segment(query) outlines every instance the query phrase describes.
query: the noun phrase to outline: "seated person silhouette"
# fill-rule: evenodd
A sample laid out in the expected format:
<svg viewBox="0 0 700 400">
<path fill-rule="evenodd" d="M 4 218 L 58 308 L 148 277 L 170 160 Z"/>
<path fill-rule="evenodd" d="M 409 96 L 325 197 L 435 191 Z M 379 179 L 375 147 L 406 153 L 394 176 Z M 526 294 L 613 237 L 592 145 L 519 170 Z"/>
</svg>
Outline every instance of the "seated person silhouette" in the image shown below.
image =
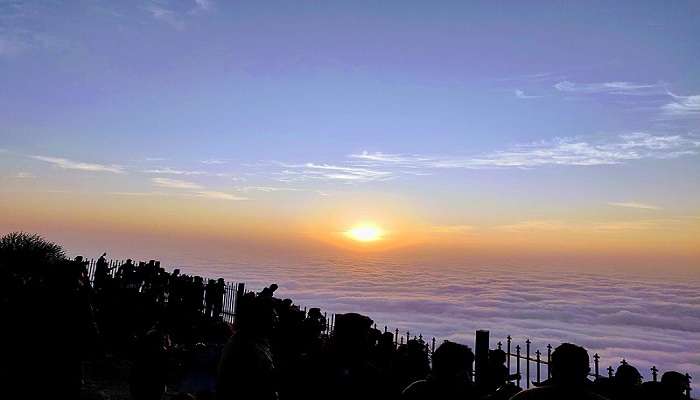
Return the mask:
<svg viewBox="0 0 700 400">
<path fill-rule="evenodd" d="M 511 400 L 600 400 L 607 399 L 592 391 L 592 383 L 587 379 L 590 369 L 588 352 L 582 347 L 568 343 L 562 343 L 552 354 L 550 367 L 552 376 L 547 385 L 526 390 L 519 393 L 512 397 Z"/>
<path fill-rule="evenodd" d="M 466 400 L 476 398 L 472 384 L 471 376 L 472 364 L 474 360 L 474 355 L 469 347 L 455 342 L 446 341 L 434 351 L 432 362 L 433 366 L 432 372 L 427 379 L 415 381 L 403 390 L 401 398 L 413 400 L 432 399 L 459 399 Z"/>
</svg>

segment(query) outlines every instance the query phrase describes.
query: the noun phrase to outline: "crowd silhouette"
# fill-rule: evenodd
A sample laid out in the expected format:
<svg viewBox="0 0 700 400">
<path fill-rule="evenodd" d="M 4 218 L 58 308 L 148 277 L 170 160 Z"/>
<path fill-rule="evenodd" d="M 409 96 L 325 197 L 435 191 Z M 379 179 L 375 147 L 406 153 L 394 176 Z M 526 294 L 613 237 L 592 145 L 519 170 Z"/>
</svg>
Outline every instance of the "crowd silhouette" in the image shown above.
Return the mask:
<svg viewBox="0 0 700 400">
<path fill-rule="evenodd" d="M 445 340 L 433 352 L 420 337 L 399 344 L 391 332 L 377 330 L 369 317 L 355 313 L 337 314 L 333 331 L 318 307 L 305 311 L 288 299 L 275 298 L 275 283 L 257 293 L 247 292 L 238 299 L 234 323 L 227 322 L 222 314 L 225 281 L 208 279 L 164 270 L 157 261 L 136 264 L 131 260 L 111 267 L 104 254 L 97 260 L 92 281 L 84 259 L 34 259 L 28 264 L 24 258 L 10 257 L 0 251 L 0 305 L 6 328 L 1 330 L 3 392 L 17 394 L 6 398 L 77 399 L 92 396 L 83 390 L 85 362 L 108 357 L 127 360 L 129 396 L 134 399 L 153 400 L 166 398 L 231 400 L 236 399 L 274 400 L 279 399 L 434 399 L 545 400 L 549 399 L 670 400 L 688 398 L 689 384 L 688 376 L 674 371 L 665 372 L 659 382 L 643 382 L 641 373 L 627 362 L 619 366 L 613 377 L 590 378 L 590 357 L 584 348 L 567 342 L 555 348 L 551 358 L 551 378 L 526 391 L 515 385 L 522 378 L 505 367 L 507 354 L 499 349 L 489 350 L 484 376 L 475 376 L 473 350 L 466 345 Z"/>
</svg>

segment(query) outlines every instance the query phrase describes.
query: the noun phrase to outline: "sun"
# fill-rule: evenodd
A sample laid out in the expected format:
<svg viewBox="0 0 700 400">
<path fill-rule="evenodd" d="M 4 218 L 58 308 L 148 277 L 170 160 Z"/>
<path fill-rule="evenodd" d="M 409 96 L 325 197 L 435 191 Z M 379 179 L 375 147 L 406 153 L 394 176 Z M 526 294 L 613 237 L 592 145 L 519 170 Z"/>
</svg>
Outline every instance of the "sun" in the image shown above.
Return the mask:
<svg viewBox="0 0 700 400">
<path fill-rule="evenodd" d="M 382 229 L 375 225 L 371 224 L 361 224 L 355 226 L 344 232 L 345 235 L 351 239 L 361 242 L 369 242 L 376 241 L 382 239 L 384 233 Z"/>
</svg>

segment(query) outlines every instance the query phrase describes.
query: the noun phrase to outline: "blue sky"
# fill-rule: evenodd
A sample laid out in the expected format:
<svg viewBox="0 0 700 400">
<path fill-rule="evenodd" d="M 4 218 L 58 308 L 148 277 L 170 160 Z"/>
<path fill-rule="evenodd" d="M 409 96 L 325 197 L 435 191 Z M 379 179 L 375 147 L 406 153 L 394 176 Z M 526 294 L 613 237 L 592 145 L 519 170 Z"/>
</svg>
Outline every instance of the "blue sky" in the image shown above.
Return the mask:
<svg viewBox="0 0 700 400">
<path fill-rule="evenodd" d="M 649 2 L 439 2 L 325 2 L 121 1 L 38 2 L 0 0 L 0 160 L 6 192 L 71 191 L 143 194 L 182 193 L 221 200 L 266 202 L 283 192 L 285 201 L 304 203 L 297 192 L 323 197 L 329 194 L 401 197 L 432 223 L 468 224 L 486 214 L 499 223 L 580 218 L 616 219 L 607 209 L 645 210 L 642 221 L 697 216 L 700 197 L 700 2 Z"/>
</svg>

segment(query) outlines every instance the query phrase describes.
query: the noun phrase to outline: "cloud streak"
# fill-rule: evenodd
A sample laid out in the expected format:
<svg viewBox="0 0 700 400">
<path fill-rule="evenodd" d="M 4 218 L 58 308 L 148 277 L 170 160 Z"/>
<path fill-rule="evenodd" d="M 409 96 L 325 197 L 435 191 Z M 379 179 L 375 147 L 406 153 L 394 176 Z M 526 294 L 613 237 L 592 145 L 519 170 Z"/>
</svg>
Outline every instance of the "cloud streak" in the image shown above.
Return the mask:
<svg viewBox="0 0 700 400">
<path fill-rule="evenodd" d="M 124 167 L 117 165 L 107 165 L 95 163 L 91 163 L 69 160 L 69 159 L 54 157 L 35 155 L 30 158 L 51 164 L 56 167 L 63 169 L 93 172 L 105 172 L 119 174 L 125 173 Z"/>
<path fill-rule="evenodd" d="M 662 208 L 654 205 L 638 202 L 609 202 L 608 205 L 619 207 L 628 208 L 648 210 L 661 210 Z"/>
<path fill-rule="evenodd" d="M 668 92 L 668 94 L 672 97 L 672 101 L 666 104 L 661 107 L 662 114 L 669 117 L 700 117 L 700 95 L 681 96 Z"/>
<path fill-rule="evenodd" d="M 198 190 L 203 188 L 202 186 L 193 182 L 175 179 L 165 178 L 152 178 L 151 180 L 154 185 L 158 187 L 170 189 L 193 190 Z"/>
<path fill-rule="evenodd" d="M 355 166 L 342 166 L 327 164 L 306 163 L 304 164 L 282 164 L 286 169 L 278 173 L 278 180 L 284 182 L 315 180 L 330 181 L 338 181 L 346 183 L 359 183 L 384 180 L 390 179 L 393 176 L 392 172 Z"/>
<path fill-rule="evenodd" d="M 196 196 L 210 199 L 219 200 L 242 201 L 249 199 L 246 197 L 238 196 L 230 193 L 215 191 L 203 190 L 205 191 L 198 191 L 194 193 Z"/>
<path fill-rule="evenodd" d="M 543 96 L 531 95 L 527 95 L 523 90 L 517 89 L 514 92 L 515 96 L 520 99 L 530 99 L 539 98 Z"/>
<path fill-rule="evenodd" d="M 184 170 L 180 170 L 167 167 L 165 168 L 160 168 L 145 170 L 144 173 L 151 174 L 177 175 L 191 176 L 192 175 L 204 175 L 207 173 L 203 171 Z"/>
<path fill-rule="evenodd" d="M 623 164 L 633 160 L 652 159 L 669 159 L 698 154 L 700 150 L 700 139 L 694 137 L 679 135 L 653 135 L 642 132 L 617 135 L 603 140 L 594 140 L 582 138 L 559 138 L 522 145 L 518 145 L 508 149 L 470 156 L 433 156 L 410 154 L 394 154 L 378 152 L 371 153 L 366 151 L 348 156 L 352 159 L 359 160 L 369 166 L 390 166 L 406 168 L 440 169 L 449 168 L 473 169 L 496 168 L 529 168 L 549 166 L 590 166 Z"/>
<path fill-rule="evenodd" d="M 644 95 L 663 94 L 663 85 L 659 83 L 655 84 L 642 84 L 623 81 L 616 81 L 596 83 L 577 83 L 565 80 L 557 83 L 553 87 L 560 92 L 584 94 L 601 94 L 624 95 Z"/>
</svg>

